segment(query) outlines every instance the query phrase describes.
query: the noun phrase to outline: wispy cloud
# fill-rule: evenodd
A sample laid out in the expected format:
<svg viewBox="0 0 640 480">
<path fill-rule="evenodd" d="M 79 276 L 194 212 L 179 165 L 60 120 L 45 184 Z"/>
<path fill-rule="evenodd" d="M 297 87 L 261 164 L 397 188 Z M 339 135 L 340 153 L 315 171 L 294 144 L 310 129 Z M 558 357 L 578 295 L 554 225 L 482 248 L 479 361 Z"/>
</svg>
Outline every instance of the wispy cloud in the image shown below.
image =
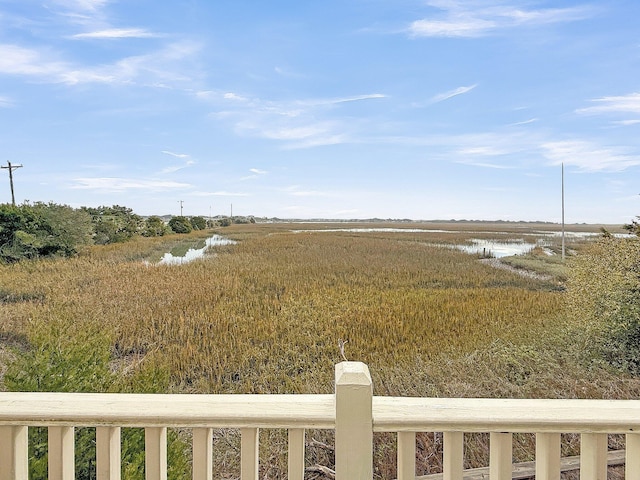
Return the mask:
<svg viewBox="0 0 640 480">
<path fill-rule="evenodd" d="M 576 110 L 577 113 L 582 114 L 620 113 L 627 113 L 640 114 L 640 93 L 631 93 L 631 94 L 620 96 L 607 96 L 591 100 L 595 105 Z"/>
<path fill-rule="evenodd" d="M 282 101 L 266 100 L 241 94 L 211 90 L 195 92 L 196 97 L 220 108 L 210 116 L 222 122 L 230 123 L 238 135 L 256 137 L 281 142 L 284 149 L 301 149 L 349 142 L 351 138 L 350 132 L 358 128 L 358 124 L 366 122 L 366 118 L 359 119 L 351 114 L 349 105 L 356 102 L 384 99 L 386 95 L 378 93 L 338 97 L 303 99 Z"/>
<path fill-rule="evenodd" d="M 96 11 L 101 9 L 108 4 L 112 0 L 53 0 L 54 5 L 55 4 L 71 10 L 87 11 L 91 12 Z"/>
<path fill-rule="evenodd" d="M 407 29 L 410 35 L 417 37 L 479 37 L 504 29 L 523 26 L 533 26 L 581 20 L 593 15 L 593 9 L 587 5 L 564 8 L 530 9 L 524 6 L 519 6 L 517 2 L 507 2 L 499 0 L 480 2 L 471 0 L 447 1 L 428 1 L 428 5 L 441 11 L 439 15 L 418 20 L 411 23 Z"/>
<path fill-rule="evenodd" d="M 186 154 L 175 153 L 170 151 L 164 150 L 160 152 L 161 153 L 178 158 L 185 159 L 190 157 L 190 155 Z"/>
<path fill-rule="evenodd" d="M 180 84 L 190 80 L 182 67 L 182 62 L 197 53 L 199 46 L 189 42 L 171 44 L 156 52 L 144 55 L 126 57 L 112 64 L 93 66 L 79 65 L 63 60 L 55 60 L 59 56 L 48 48 L 34 49 L 8 44 L 0 44 L 0 73 L 31 77 L 43 82 L 73 85 L 91 83 L 120 84 L 134 84 L 152 86 L 167 84 Z"/>
<path fill-rule="evenodd" d="M 0 73 L 49 78 L 55 79 L 56 83 L 60 81 L 60 75 L 70 68 L 68 64 L 60 61 L 51 60 L 56 55 L 46 49 L 40 51 L 11 44 L 0 44 Z"/>
<path fill-rule="evenodd" d="M 8 97 L 0 96 L 0 108 L 9 108 L 14 106 L 14 102 Z"/>
<path fill-rule="evenodd" d="M 640 165 L 640 154 L 634 153 L 623 147 L 604 147 L 592 142 L 581 140 L 576 140 L 572 141 L 560 141 L 544 143 L 541 147 L 544 156 L 550 160 L 552 165 L 560 165 L 561 163 L 578 167 L 579 169 L 587 172 L 608 171 L 614 172 L 618 171 L 622 171 L 630 167 Z"/>
<path fill-rule="evenodd" d="M 245 176 L 240 178 L 241 181 L 243 181 L 255 179 L 265 175 L 269 172 L 255 168 L 251 168 L 249 171 L 253 174 L 251 175 Z"/>
<path fill-rule="evenodd" d="M 212 192 L 200 191 L 190 193 L 190 196 L 202 197 L 219 196 L 224 196 L 243 197 L 250 196 L 250 193 L 241 192 L 219 191 Z"/>
<path fill-rule="evenodd" d="M 171 174 L 189 167 L 197 163 L 193 160 L 191 160 L 189 154 L 182 154 L 164 150 L 161 153 L 177 158 L 184 160 L 183 164 L 170 166 L 163 168 L 158 174 Z"/>
<path fill-rule="evenodd" d="M 308 100 L 304 100 L 295 102 L 297 105 L 308 106 L 337 105 L 343 103 L 356 102 L 366 100 L 382 99 L 387 97 L 386 95 L 377 93 L 375 94 L 371 94 L 345 97 L 324 99 Z"/>
<path fill-rule="evenodd" d="M 96 178 L 76 178 L 71 188 L 76 189 L 81 189 L 112 193 L 122 192 L 131 190 L 162 191 L 188 188 L 192 185 L 172 181 L 158 180 L 129 179 L 125 178 L 108 177 L 100 177 Z"/>
<path fill-rule="evenodd" d="M 640 124 L 640 119 L 631 119 L 627 120 L 624 120 L 611 122 L 614 124 L 624 126 L 630 126 Z"/>
<path fill-rule="evenodd" d="M 532 118 L 530 119 L 510 124 L 512 126 L 516 126 L 525 125 L 537 122 L 538 120 L 538 118 Z"/>
<path fill-rule="evenodd" d="M 469 86 L 463 86 L 434 96 L 431 100 L 432 103 L 442 102 L 443 101 L 449 99 L 453 97 L 467 93 L 476 88 L 477 84 Z"/>
<path fill-rule="evenodd" d="M 100 30 L 72 35 L 70 38 L 79 39 L 110 39 L 133 38 L 156 38 L 161 36 L 161 35 L 150 32 L 144 29 L 136 28 L 109 28 L 111 29 Z"/>
</svg>

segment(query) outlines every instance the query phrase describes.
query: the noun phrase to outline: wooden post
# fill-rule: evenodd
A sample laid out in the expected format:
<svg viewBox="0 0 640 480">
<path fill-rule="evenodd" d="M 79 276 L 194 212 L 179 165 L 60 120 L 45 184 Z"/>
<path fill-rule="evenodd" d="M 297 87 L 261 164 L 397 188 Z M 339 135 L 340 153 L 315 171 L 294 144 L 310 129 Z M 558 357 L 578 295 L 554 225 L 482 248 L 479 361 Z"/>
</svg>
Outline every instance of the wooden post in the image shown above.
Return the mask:
<svg viewBox="0 0 640 480">
<path fill-rule="evenodd" d="M 443 480 L 463 480 L 464 456 L 464 436 L 463 432 L 444 432 L 443 437 Z"/>
<path fill-rule="evenodd" d="M 560 433 L 536 433 L 536 480 L 560 480 L 561 438 Z"/>
<path fill-rule="evenodd" d="M 74 480 L 75 476 L 74 427 L 62 426 L 64 427 L 48 427 L 48 476 L 49 480 Z"/>
<path fill-rule="evenodd" d="M 580 479 L 581 480 L 607 480 L 607 434 L 581 434 Z"/>
<path fill-rule="evenodd" d="M 97 480 L 121 480 L 121 427 L 96 427 L 96 446 Z"/>
<path fill-rule="evenodd" d="M 490 480 L 511 480 L 512 476 L 512 433 L 504 433 L 490 432 Z"/>
<path fill-rule="evenodd" d="M 193 456 L 192 465 L 192 476 L 193 480 L 212 480 L 213 474 L 213 428 L 194 428 L 192 432 L 192 452 Z"/>
<path fill-rule="evenodd" d="M 636 433 L 631 433 L 626 435 L 626 444 L 625 448 L 626 452 L 625 480 L 640 480 L 640 434 Z"/>
<path fill-rule="evenodd" d="M 398 480 L 415 480 L 416 460 L 416 432 L 398 432 L 397 445 L 397 458 Z"/>
<path fill-rule="evenodd" d="M 288 480 L 304 480 L 305 462 L 305 429 L 299 429 L 297 428 L 288 430 Z"/>
<path fill-rule="evenodd" d="M 0 426 L 0 480 L 21 480 L 28 478 L 28 428 L 25 426 Z"/>
<path fill-rule="evenodd" d="M 335 404 L 336 408 L 335 441 L 336 480 L 371 480 L 373 476 L 373 428 L 372 405 L 373 387 L 368 367 L 364 363 L 346 361 L 335 365 Z"/>
<path fill-rule="evenodd" d="M 259 428 L 243 428 L 241 431 L 241 480 L 258 480 L 259 476 Z"/>
<path fill-rule="evenodd" d="M 167 480 L 167 429 L 164 427 L 145 427 L 145 480 Z"/>
</svg>

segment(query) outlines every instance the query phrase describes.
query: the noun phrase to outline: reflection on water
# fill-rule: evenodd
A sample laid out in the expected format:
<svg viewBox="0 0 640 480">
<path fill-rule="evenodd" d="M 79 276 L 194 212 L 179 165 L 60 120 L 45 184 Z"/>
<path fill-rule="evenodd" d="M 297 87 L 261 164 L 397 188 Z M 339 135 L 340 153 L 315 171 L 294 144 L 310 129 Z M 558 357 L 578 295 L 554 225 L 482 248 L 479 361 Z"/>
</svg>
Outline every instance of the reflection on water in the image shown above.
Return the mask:
<svg viewBox="0 0 640 480">
<path fill-rule="evenodd" d="M 475 239 L 471 239 L 472 245 L 467 244 L 455 245 L 456 248 L 470 254 L 482 254 L 483 256 L 499 258 L 515 255 L 519 255 L 528 253 L 536 247 L 536 243 L 528 243 L 523 241 L 501 242 L 493 240 Z"/>
<path fill-rule="evenodd" d="M 158 265 L 178 265 L 190 262 L 203 257 L 207 249 L 210 247 L 234 244 L 237 242 L 216 234 L 205 240 L 205 246 L 199 249 L 189 249 L 184 256 L 179 256 L 177 257 L 168 252 L 164 254 L 163 258 L 158 263 Z"/>
</svg>

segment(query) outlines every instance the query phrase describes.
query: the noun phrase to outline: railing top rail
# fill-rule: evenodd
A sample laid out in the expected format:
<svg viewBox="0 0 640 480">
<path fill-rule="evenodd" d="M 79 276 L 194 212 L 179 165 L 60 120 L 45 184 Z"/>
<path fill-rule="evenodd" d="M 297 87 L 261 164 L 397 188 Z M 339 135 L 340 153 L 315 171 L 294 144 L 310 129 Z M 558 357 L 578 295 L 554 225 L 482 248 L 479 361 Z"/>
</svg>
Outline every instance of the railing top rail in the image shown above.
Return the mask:
<svg viewBox="0 0 640 480">
<path fill-rule="evenodd" d="M 613 433 L 623 433 L 640 432 L 640 400 L 555 399 L 497 399 L 467 398 L 419 398 L 373 397 L 373 415 L 374 431 L 384 432 L 413 431 L 516 432 Z"/>
<path fill-rule="evenodd" d="M 334 395 L 151 394 L 42 393 L 0 392 L 0 425 L 55 426 L 194 427 L 237 428 L 308 428 L 335 429 L 335 399 Z M 414 431 L 515 432 L 620 433 L 640 432 L 640 400 L 525 399 L 438 398 L 388 397 L 373 397 L 373 430 L 381 432 Z"/>
<path fill-rule="evenodd" d="M 73 426 L 177 427 L 276 428 L 308 428 L 331 429 L 335 428 L 335 404 L 333 395 L 269 395 L 229 394 L 217 395 L 195 394 L 134 394 L 2 392 L 0 396 L 0 425 L 55 426 Z"/>
</svg>

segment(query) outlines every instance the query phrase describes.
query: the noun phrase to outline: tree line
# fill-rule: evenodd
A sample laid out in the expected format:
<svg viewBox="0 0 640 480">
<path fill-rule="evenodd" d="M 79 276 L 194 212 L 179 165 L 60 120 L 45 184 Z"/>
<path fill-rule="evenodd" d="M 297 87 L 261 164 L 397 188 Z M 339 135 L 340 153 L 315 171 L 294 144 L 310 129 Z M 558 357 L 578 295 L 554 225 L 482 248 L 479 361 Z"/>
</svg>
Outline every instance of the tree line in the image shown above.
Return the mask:
<svg viewBox="0 0 640 480">
<path fill-rule="evenodd" d="M 200 216 L 187 217 L 181 216 L 172 217 L 167 223 L 159 216 L 143 217 L 134 213 L 131 208 L 117 205 L 109 206 L 73 208 L 67 205 L 39 202 L 31 203 L 27 202 L 21 205 L 0 204 L 0 262 L 11 263 L 25 259 L 54 256 L 73 256 L 86 246 L 94 244 L 103 245 L 128 241 L 136 235 L 149 237 L 160 236 L 172 233 L 189 233 L 194 230 L 202 230 L 227 223 L 222 221 L 211 222 Z"/>
</svg>

